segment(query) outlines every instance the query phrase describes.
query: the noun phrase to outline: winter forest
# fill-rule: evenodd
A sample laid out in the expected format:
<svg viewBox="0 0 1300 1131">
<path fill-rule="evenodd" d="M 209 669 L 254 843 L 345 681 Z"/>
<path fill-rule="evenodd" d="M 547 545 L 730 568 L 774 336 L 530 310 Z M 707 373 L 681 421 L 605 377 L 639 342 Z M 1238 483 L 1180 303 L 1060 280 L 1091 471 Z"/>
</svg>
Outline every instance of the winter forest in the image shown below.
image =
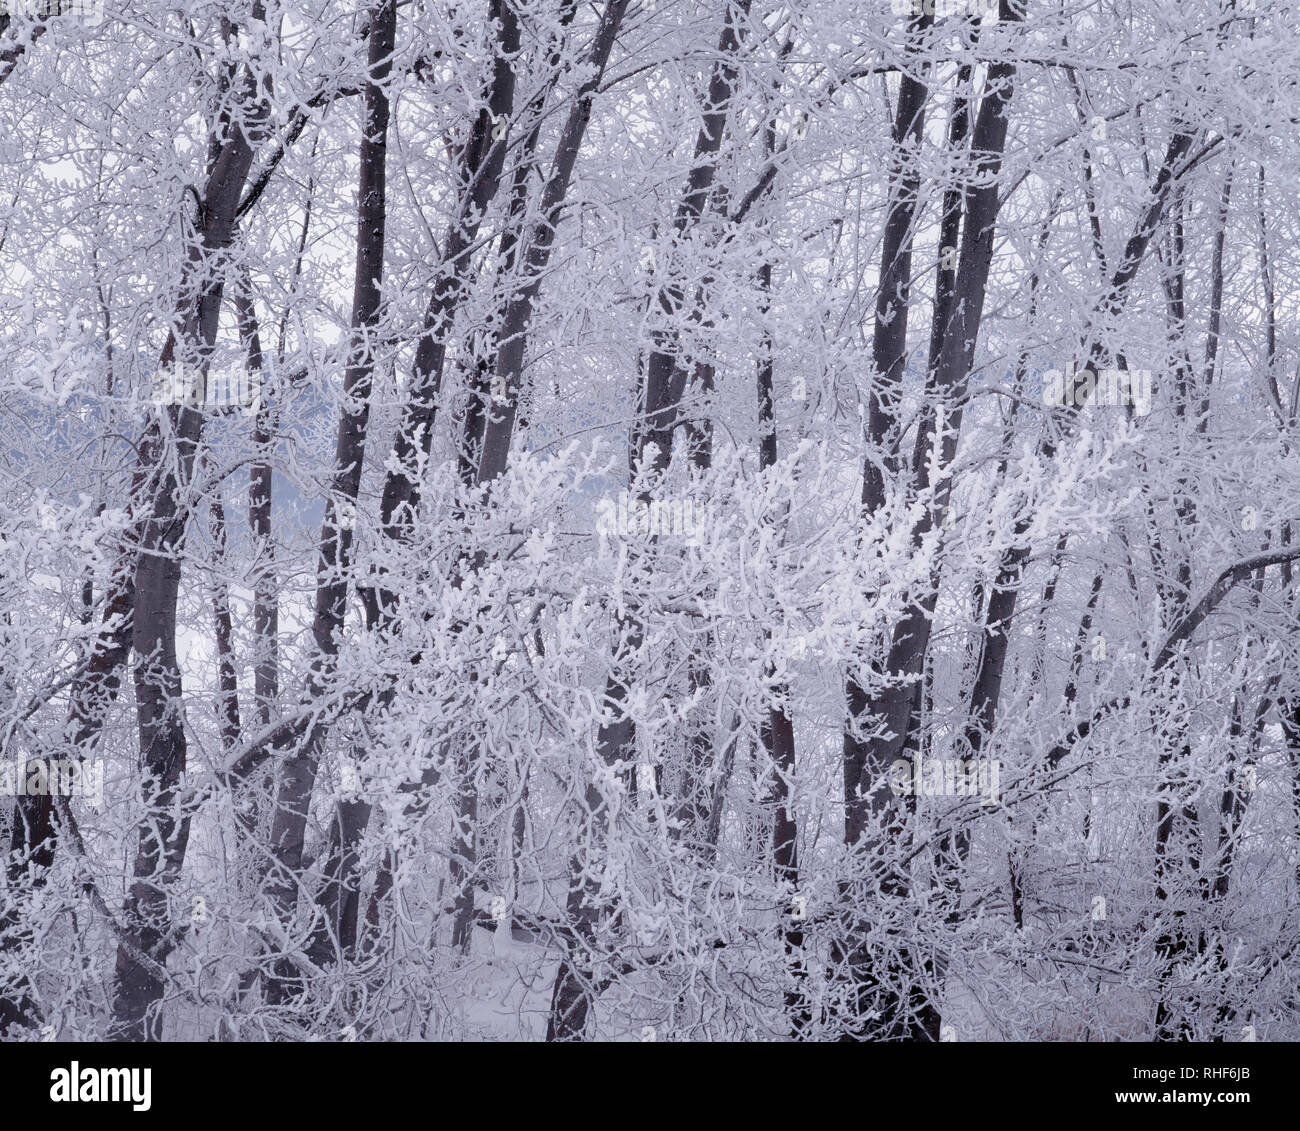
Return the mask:
<svg viewBox="0 0 1300 1131">
<path fill-rule="evenodd" d="M 9 1041 L 1264 1041 L 1300 1039 L 1300 57 L 1300 14 L 1292 0 L 6 0 L 0 20 L 0 1036 Z"/>
</svg>

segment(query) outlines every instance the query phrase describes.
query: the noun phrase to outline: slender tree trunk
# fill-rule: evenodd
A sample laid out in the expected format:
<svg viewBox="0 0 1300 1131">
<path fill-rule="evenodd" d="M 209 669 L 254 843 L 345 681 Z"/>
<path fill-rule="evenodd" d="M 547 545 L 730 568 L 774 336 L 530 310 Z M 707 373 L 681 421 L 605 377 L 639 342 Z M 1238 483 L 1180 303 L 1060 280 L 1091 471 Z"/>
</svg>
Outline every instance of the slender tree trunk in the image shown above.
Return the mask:
<svg viewBox="0 0 1300 1131">
<path fill-rule="evenodd" d="M 265 728 L 271 725 L 279 693 L 278 592 L 272 537 L 273 474 L 270 458 L 273 439 L 273 410 L 265 391 L 261 387 L 263 375 L 263 352 L 249 276 L 245 270 L 233 297 L 238 329 L 245 352 L 245 370 L 251 387 L 255 389 L 256 412 L 252 440 L 256 458 L 250 468 L 248 520 L 253 539 L 253 633 L 255 642 L 252 663 L 254 678 L 254 699 L 259 726 Z M 309 202 L 298 254 L 299 270 L 310 217 Z"/>
<path fill-rule="evenodd" d="M 344 401 L 337 432 L 333 479 L 321 531 L 318 582 L 312 628 L 315 656 L 308 678 L 308 696 L 314 700 L 324 694 L 334 673 L 345 612 L 357 500 L 366 445 L 373 374 L 378 347 L 386 215 L 386 158 L 390 111 L 387 82 L 392 66 L 396 25 L 396 0 L 385 0 L 372 11 L 368 50 L 368 71 L 359 166 L 357 246 L 349 356 L 343 388 Z M 267 894 L 282 923 L 290 923 L 296 906 L 306 824 L 325 731 L 319 723 L 282 768 L 271 832 L 273 868 L 267 879 Z M 282 1002 L 302 987 L 288 960 L 281 963 L 267 990 L 271 1002 Z"/>
<path fill-rule="evenodd" d="M 634 479 L 647 474 L 658 481 L 671 461 L 673 431 L 686 376 L 677 356 L 681 330 L 674 324 L 684 304 L 685 292 L 672 280 L 658 291 L 657 303 L 662 326 L 651 333 L 655 344 L 647 363 L 640 400 L 642 413 L 629 440 L 629 466 Z M 589 962 L 599 910 L 599 899 L 591 887 L 588 862 L 580 852 L 571 863 L 566 919 L 572 930 L 569 953 L 563 958 L 554 985 L 547 1040 L 562 1041 L 581 1038 L 590 1006 L 591 976 L 581 968 Z M 675 218 L 674 233 L 678 239 L 699 222 L 716 178 L 717 162 L 736 80 L 734 57 L 740 43 L 735 20 L 748 14 L 749 0 L 729 4 L 719 43 L 719 59 L 711 74 L 703 125 L 696 141 L 691 172 Z M 634 738 L 633 722 L 625 710 L 643 637 L 641 614 L 631 609 L 616 622 L 610 674 L 604 692 L 605 719 L 596 738 L 597 755 L 607 767 L 629 762 Z M 605 799 L 593 783 L 586 788 L 584 818 L 593 828 L 581 838 L 596 852 L 595 840 L 606 820 Z M 640 501 L 649 501 L 644 490 Z"/>
<path fill-rule="evenodd" d="M 238 749 L 241 739 L 241 725 L 238 695 L 237 670 L 233 641 L 234 635 L 228 584 L 223 575 L 214 578 L 211 596 L 218 672 L 218 713 L 223 750 L 229 755 Z M 218 494 L 209 505 L 212 537 L 217 551 L 215 563 L 218 569 L 224 569 L 226 559 L 227 531 L 224 507 Z"/>
<path fill-rule="evenodd" d="M 458 174 L 462 192 L 459 210 L 445 236 L 441 268 L 432 288 L 417 349 L 408 397 L 394 440 L 393 454 L 381 501 L 381 523 L 385 534 L 398 538 L 410 535 L 419 499 L 418 475 L 429 454 L 446 358 L 446 343 L 465 291 L 480 228 L 501 183 L 508 142 L 504 130 L 514 110 L 516 79 L 513 62 L 520 49 L 520 32 L 517 13 L 511 0 L 494 0 L 491 15 L 501 28 L 486 104 L 475 122 L 469 142 L 461 152 Z M 391 625 L 394 597 L 385 595 L 386 618 Z M 533 129 L 528 155 L 535 151 L 540 125 Z M 574 5 L 567 3 L 566 20 L 572 18 Z"/>
<path fill-rule="evenodd" d="M 111 1034 L 115 1040 L 158 1040 L 163 1022 L 157 1008 L 165 987 L 159 975 L 178 936 L 169 922 L 168 890 L 179 874 L 188 839 L 189 817 L 176 817 L 177 787 L 185 768 L 186 740 L 181 704 L 181 678 L 176 652 L 176 607 L 180 574 L 180 552 L 189 515 L 189 494 L 203 420 L 201 413 L 182 404 L 160 409 L 157 464 L 160 473 L 135 570 L 135 605 L 132 646 L 138 658 L 135 683 L 147 817 L 139 830 L 133 882 L 126 903 L 125 922 L 134 946 L 118 948 Z M 203 198 L 201 240 L 192 245 L 190 283 L 194 299 L 182 330 L 179 363 L 204 378 L 215 337 L 224 282 L 222 267 L 233 234 L 236 208 L 252 163 L 257 136 L 247 137 L 241 124 L 231 123 L 220 143 Z M 258 79 L 246 74 L 242 99 L 253 107 Z M 255 132 L 266 112 L 264 105 L 247 116 Z M 156 965 L 146 968 L 132 952 L 141 952 Z M 161 361 L 165 367 L 174 361 L 170 347 Z"/>
</svg>

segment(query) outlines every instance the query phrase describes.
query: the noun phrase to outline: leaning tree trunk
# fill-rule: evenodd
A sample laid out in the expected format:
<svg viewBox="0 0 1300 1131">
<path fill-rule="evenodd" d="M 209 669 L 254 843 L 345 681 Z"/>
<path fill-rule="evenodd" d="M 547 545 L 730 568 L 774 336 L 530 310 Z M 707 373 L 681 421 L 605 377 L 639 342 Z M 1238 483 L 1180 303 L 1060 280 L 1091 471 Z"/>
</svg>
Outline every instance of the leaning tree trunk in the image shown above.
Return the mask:
<svg viewBox="0 0 1300 1131">
<path fill-rule="evenodd" d="M 180 872 L 188 839 L 189 817 L 177 818 L 177 787 L 185 768 L 186 750 L 180 671 L 176 653 L 176 618 L 181 546 L 189 517 L 189 494 L 203 420 L 201 413 L 184 404 L 162 407 L 154 462 L 160 470 L 135 569 L 135 606 L 131 646 L 139 659 L 134 676 L 147 816 L 139 829 L 133 881 L 126 902 L 124 922 L 132 945 L 119 945 L 116 965 L 111 1035 L 117 1040 L 159 1040 L 163 1024 L 158 1007 L 164 989 L 165 963 L 178 938 L 168 916 L 169 888 Z M 229 122 L 217 142 L 203 199 L 201 237 L 191 245 L 186 314 L 175 351 L 173 338 L 161 358 L 164 368 L 174 361 L 199 374 L 201 389 L 216 335 L 224 282 L 224 266 L 235 225 L 236 213 L 267 106 L 256 103 L 258 80 L 250 71 L 245 74 L 241 94 L 252 136 L 238 122 Z"/>
<path fill-rule="evenodd" d="M 931 335 L 939 347 L 928 366 L 927 395 L 948 404 L 941 422 L 935 404 L 928 405 L 918 425 L 911 470 L 915 491 L 929 490 L 934 470 L 929 455 L 937 435 L 941 467 L 951 467 L 960 433 L 967 382 L 973 364 L 992 261 L 995 227 L 1000 205 L 1000 171 L 1016 74 L 1015 62 L 1002 60 L 989 65 L 984 94 L 971 137 L 973 174 L 966 192 L 957 271 L 950 298 L 935 312 L 944 318 Z M 871 694 L 851 683 L 849 696 L 850 722 L 845 739 L 846 840 L 882 860 L 875 878 L 881 892 L 897 906 L 908 893 L 907 877 L 889 859 L 904 837 L 906 810 L 887 788 L 888 768 L 913 741 L 918 682 L 925 667 L 937 593 L 937 576 L 933 576 L 924 594 L 911 605 L 894 631 L 888 653 L 885 686 Z M 860 1035 L 885 1039 L 937 1039 L 939 1016 L 919 986 L 920 967 L 905 945 L 887 944 L 887 954 L 873 955 L 873 947 L 851 944 L 869 933 L 868 923 L 854 923 L 850 930 L 850 959 L 846 964 L 854 987 L 850 1003 L 860 1016 L 873 1009 L 877 1017 L 857 1029 Z M 933 505 L 912 530 L 913 545 L 919 547 L 948 503 L 951 485 L 947 478 L 936 484 Z M 882 822 L 886 841 L 878 846 L 863 842 L 868 817 Z M 868 463 L 864 471 L 864 504 L 870 505 L 880 474 Z M 1004 0 L 1000 16 L 1003 25 L 1021 21 L 1024 9 Z M 882 722 L 885 730 L 879 737 L 864 740 L 863 734 Z M 896 137 L 910 124 L 906 118 L 896 123 Z M 898 428 L 892 418 L 884 436 Z"/>
<path fill-rule="evenodd" d="M 396 432 L 380 504 L 381 533 L 393 544 L 410 541 L 420 498 L 419 474 L 429 455 L 446 359 L 446 342 L 465 294 L 480 229 L 500 186 L 509 141 L 505 126 L 514 112 L 514 94 L 517 82 L 514 66 L 520 47 L 520 27 L 513 5 L 497 0 L 492 9 L 494 22 L 499 29 L 491 80 L 485 93 L 485 105 L 474 122 L 470 137 L 459 153 L 457 179 L 461 192 L 460 204 L 444 238 L 442 262 L 432 288 L 416 353 L 408 397 Z M 321 912 L 307 953 L 318 964 L 336 955 L 347 961 L 356 956 L 361 877 L 356 867 L 358 845 L 371 817 L 371 806 L 363 800 L 347 799 L 338 804 L 330 823 L 324 870 L 327 880 L 316 898 Z M 367 629 L 393 633 L 399 626 L 399 594 L 387 583 L 367 596 Z M 391 882 L 384 863 L 376 880 L 379 889 Z M 391 702 L 391 691 L 380 695 L 380 708 Z"/>
</svg>

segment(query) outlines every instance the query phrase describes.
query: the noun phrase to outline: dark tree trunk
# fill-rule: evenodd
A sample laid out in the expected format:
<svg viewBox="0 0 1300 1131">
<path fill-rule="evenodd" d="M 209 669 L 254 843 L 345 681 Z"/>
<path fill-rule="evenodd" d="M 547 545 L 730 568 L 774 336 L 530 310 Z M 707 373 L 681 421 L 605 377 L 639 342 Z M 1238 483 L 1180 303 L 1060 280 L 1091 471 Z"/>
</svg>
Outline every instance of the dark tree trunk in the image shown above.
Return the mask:
<svg viewBox="0 0 1300 1131">
<path fill-rule="evenodd" d="M 657 303 L 662 327 L 652 332 L 654 345 L 647 364 L 640 399 L 642 413 L 630 436 L 629 462 L 631 474 L 661 477 L 671 461 L 673 431 L 686 378 L 677 355 L 681 329 L 674 324 L 683 307 L 686 293 L 672 280 L 658 291 Z M 719 59 L 711 73 L 703 124 L 696 141 L 691 172 L 675 218 L 674 235 L 679 238 L 700 221 L 712 189 L 736 78 L 734 56 L 739 44 L 735 15 L 748 13 L 748 0 L 729 5 L 719 43 Z M 577 856 L 571 865 L 566 911 L 573 935 L 555 980 L 547 1039 L 557 1041 L 581 1039 L 590 1005 L 591 977 L 582 970 L 588 961 L 599 911 L 597 897 L 586 880 L 587 862 Z M 607 720 L 597 732 L 597 755 L 607 767 L 628 761 L 634 737 L 633 722 L 624 710 L 634 678 L 644 629 L 639 613 L 631 610 L 616 623 L 610 673 L 602 699 Z M 588 785 L 584 799 L 586 820 L 592 824 L 591 842 L 604 822 L 604 799 L 595 785 Z"/>
<path fill-rule="evenodd" d="M 386 160 L 390 107 L 386 84 L 392 65 L 396 26 L 396 0 L 386 0 L 371 12 L 362 141 L 360 145 L 357 244 L 349 356 L 344 381 L 344 402 L 338 426 L 333 479 L 321 531 L 318 582 L 312 628 L 315 656 L 308 680 L 308 696 L 314 700 L 324 695 L 333 676 L 345 613 L 357 499 L 365 452 L 373 374 L 377 352 L 386 223 Z M 267 892 L 281 922 L 291 921 L 296 906 L 307 818 L 324 738 L 324 726 L 318 725 L 283 765 L 271 830 L 273 869 L 267 879 Z M 282 961 L 267 990 L 272 1002 L 282 1002 L 302 987 L 291 966 Z"/>
<path fill-rule="evenodd" d="M 189 829 L 188 817 L 176 818 L 177 787 L 185 767 L 186 741 L 181 705 L 181 678 L 176 652 L 176 606 L 180 576 L 180 553 L 189 516 L 187 499 L 204 418 L 192 408 L 172 405 L 159 411 L 163 429 L 156 437 L 155 464 L 160 470 L 136 565 L 132 647 L 138 657 L 135 680 L 145 803 L 150 813 L 139 829 L 135 863 L 124 918 L 133 946 L 118 946 L 111 1035 L 115 1040 L 159 1040 L 163 1023 L 157 1008 L 164 988 L 161 975 L 177 937 L 168 919 L 168 891 L 183 863 Z M 252 163 L 254 142 L 239 124 L 230 124 L 217 149 L 203 198 L 201 240 L 191 245 L 189 280 L 193 295 L 181 334 L 180 362 L 204 377 L 216 333 L 225 277 L 219 267 L 230 245 L 240 196 Z M 248 73 L 241 93 L 247 106 L 255 106 L 257 79 Z M 249 122 L 258 130 L 265 105 L 249 113 Z M 174 361 L 170 347 L 161 361 L 165 367 Z M 136 959 L 137 951 L 152 961 L 148 967 Z"/>
</svg>

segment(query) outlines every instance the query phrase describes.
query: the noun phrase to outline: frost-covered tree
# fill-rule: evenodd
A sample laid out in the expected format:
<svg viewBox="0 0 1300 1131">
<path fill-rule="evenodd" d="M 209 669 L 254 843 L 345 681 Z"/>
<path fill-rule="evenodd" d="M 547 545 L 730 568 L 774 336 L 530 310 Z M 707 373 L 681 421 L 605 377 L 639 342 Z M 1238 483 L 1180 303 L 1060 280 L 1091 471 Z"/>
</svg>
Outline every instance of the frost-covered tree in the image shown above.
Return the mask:
<svg viewBox="0 0 1300 1131">
<path fill-rule="evenodd" d="M 1287 173 L 1300 161 L 1300 49 L 1288 0 L 808 0 L 467 0 L 244 0 L 174 8 L 149 0 L 15 7 L 0 17 L 0 971 L 0 1031 L 6 1039 L 717 1039 L 866 1040 L 1294 1038 L 1300 1031 L 1300 596 L 1298 592 L 1300 201 Z"/>
</svg>

